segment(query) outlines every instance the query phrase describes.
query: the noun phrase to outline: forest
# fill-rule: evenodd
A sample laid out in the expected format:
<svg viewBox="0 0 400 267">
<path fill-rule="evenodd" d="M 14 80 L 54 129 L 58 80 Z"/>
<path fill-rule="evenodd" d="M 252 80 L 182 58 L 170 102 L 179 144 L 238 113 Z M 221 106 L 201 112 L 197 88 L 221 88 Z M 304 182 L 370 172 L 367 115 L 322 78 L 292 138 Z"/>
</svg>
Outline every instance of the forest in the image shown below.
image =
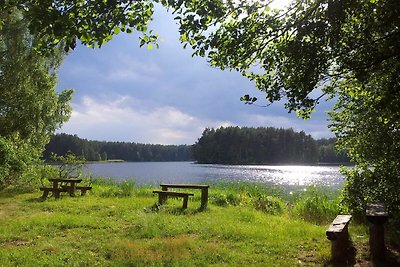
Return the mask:
<svg viewBox="0 0 400 267">
<path fill-rule="evenodd" d="M 61 156 L 65 155 L 70 152 L 89 161 L 112 160 L 116 159 L 121 160 L 134 162 L 147 161 L 186 161 L 193 160 L 191 150 L 191 146 L 185 145 L 168 145 L 142 144 L 131 142 L 117 142 L 93 141 L 79 138 L 77 135 L 70 135 L 62 133 L 54 135 L 46 146 L 43 155 L 44 159 L 49 160 L 51 157 L 52 153 Z"/>
<path fill-rule="evenodd" d="M 315 140 L 311 135 L 307 135 L 304 131 L 296 132 L 290 128 L 288 129 L 269 127 L 250 128 L 246 127 L 222 127 L 217 129 L 209 128 L 205 129 L 201 137 L 193 146 L 193 157 L 200 163 L 233 164 L 299 164 L 336 163 L 349 163 L 349 159 L 344 154 L 335 152 L 335 138 Z"/>
<path fill-rule="evenodd" d="M 53 153 L 62 156 L 70 152 L 82 157 L 89 161 L 112 160 L 121 160 L 134 162 L 143 161 L 196 161 L 200 163 L 229 164 L 266 164 L 289 163 L 307 164 L 326 163 L 349 163 L 348 157 L 337 153 L 334 146 L 335 138 L 316 140 L 302 132 L 296 132 L 292 129 L 260 128 L 221 127 L 215 130 L 206 128 L 202 135 L 194 145 L 168 145 L 142 144 L 131 142 L 117 142 L 93 141 L 82 139 L 75 135 L 61 134 L 54 135 L 44 151 L 44 159 L 50 160 Z"/>
</svg>

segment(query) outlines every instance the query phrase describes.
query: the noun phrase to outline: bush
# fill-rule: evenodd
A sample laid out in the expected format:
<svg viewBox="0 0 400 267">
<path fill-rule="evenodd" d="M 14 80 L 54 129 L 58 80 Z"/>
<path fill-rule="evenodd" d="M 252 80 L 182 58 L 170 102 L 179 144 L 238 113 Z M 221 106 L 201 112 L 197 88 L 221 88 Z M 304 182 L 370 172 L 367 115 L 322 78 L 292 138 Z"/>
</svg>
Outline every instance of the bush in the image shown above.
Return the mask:
<svg viewBox="0 0 400 267">
<path fill-rule="evenodd" d="M 237 206 L 241 204 L 241 198 L 236 195 L 232 193 L 228 193 L 230 194 L 217 194 L 212 196 L 211 199 L 212 203 L 218 206 L 228 206 L 230 205 Z"/>
<path fill-rule="evenodd" d="M 400 195 L 398 194 L 400 187 L 400 181 L 399 177 L 400 171 L 398 164 L 391 165 L 388 163 L 383 166 L 379 165 L 374 168 L 360 167 L 341 169 L 342 173 L 346 176 L 347 182 L 343 191 L 343 202 L 351 211 L 356 218 L 364 218 L 366 206 L 368 203 L 381 202 L 385 204 L 390 214 L 398 219 L 400 214 Z"/>
<path fill-rule="evenodd" d="M 285 211 L 286 207 L 285 203 L 279 198 L 271 196 L 260 196 L 259 198 L 254 201 L 254 207 L 258 210 L 262 211 L 268 214 L 277 215 L 281 214 Z"/>
</svg>

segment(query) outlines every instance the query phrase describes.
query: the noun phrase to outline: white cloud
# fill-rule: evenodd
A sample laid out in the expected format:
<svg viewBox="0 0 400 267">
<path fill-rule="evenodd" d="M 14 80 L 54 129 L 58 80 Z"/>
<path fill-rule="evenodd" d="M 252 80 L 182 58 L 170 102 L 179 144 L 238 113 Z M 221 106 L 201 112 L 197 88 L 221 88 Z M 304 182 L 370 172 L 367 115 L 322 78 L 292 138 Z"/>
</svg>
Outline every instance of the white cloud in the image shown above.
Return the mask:
<svg viewBox="0 0 400 267">
<path fill-rule="evenodd" d="M 205 127 L 215 127 L 233 125 L 232 123 L 220 121 L 211 121 L 206 119 L 202 119 L 183 112 L 174 107 L 168 106 L 155 107 L 153 103 L 138 100 L 128 96 L 114 95 L 98 100 L 87 96 L 83 97 L 81 103 L 73 105 L 73 112 L 70 121 L 65 124 L 59 132 L 63 132 L 71 134 L 76 134 L 80 137 L 95 140 L 108 140 L 160 144 L 193 144 L 200 136 Z"/>
</svg>

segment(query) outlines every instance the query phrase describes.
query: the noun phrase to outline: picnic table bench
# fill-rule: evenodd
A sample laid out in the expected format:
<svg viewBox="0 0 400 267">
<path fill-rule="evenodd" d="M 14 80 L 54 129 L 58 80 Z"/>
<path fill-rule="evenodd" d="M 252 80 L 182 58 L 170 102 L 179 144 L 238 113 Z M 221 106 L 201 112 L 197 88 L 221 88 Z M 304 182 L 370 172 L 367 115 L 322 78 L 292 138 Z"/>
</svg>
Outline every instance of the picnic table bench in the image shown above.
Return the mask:
<svg viewBox="0 0 400 267">
<path fill-rule="evenodd" d="M 87 191 L 92 189 L 92 187 L 90 186 L 77 186 L 76 185 L 75 190 L 80 190 L 81 192 L 81 196 L 87 195 L 86 194 Z"/>
<path fill-rule="evenodd" d="M 52 194 L 56 199 L 60 198 L 60 193 L 62 192 L 66 192 L 67 190 L 66 188 L 62 188 L 44 187 L 40 187 L 40 191 L 44 191 L 43 192 L 42 198 L 45 199 L 48 197 L 49 192 L 52 192 Z"/>
<path fill-rule="evenodd" d="M 207 207 L 208 199 L 208 193 L 209 185 L 189 184 L 160 184 L 162 191 L 168 191 L 169 188 L 173 188 L 196 189 L 200 189 L 201 191 L 201 208 L 203 209 Z M 163 194 L 161 195 L 165 195 L 165 196 L 167 195 Z"/>
<path fill-rule="evenodd" d="M 188 201 L 188 197 L 194 195 L 193 193 L 177 192 L 170 191 L 154 190 L 153 193 L 158 193 L 159 197 L 158 201 L 159 205 L 161 205 L 165 203 L 167 199 L 168 196 L 177 197 L 181 197 L 183 198 L 183 202 L 182 209 L 186 209 L 187 207 Z"/>
<path fill-rule="evenodd" d="M 331 256 L 333 262 L 339 262 L 344 261 L 347 257 L 347 251 L 350 241 L 349 243 L 348 225 L 353 215 L 338 215 L 333 221 L 326 232 L 327 239 L 331 240 Z"/>
<path fill-rule="evenodd" d="M 384 204 L 382 203 L 372 203 L 368 204 L 367 203 L 366 214 L 367 219 L 370 223 L 369 230 L 369 242 L 371 255 L 373 259 L 384 259 L 385 255 L 385 250 L 386 250 L 385 246 L 384 235 L 384 224 L 388 219 L 388 213 Z"/>
<path fill-rule="evenodd" d="M 76 185 L 82 181 L 82 179 L 70 178 L 49 178 L 48 180 L 52 183 L 52 187 L 40 187 L 40 190 L 43 191 L 42 199 L 46 199 L 50 191 L 56 199 L 60 198 L 60 193 L 63 192 L 68 192 L 70 196 L 75 196 L 75 192 L 76 190 L 80 190 L 81 191 L 81 195 L 85 195 L 87 190 L 91 190 L 93 188 L 90 186 L 78 186 Z"/>
</svg>

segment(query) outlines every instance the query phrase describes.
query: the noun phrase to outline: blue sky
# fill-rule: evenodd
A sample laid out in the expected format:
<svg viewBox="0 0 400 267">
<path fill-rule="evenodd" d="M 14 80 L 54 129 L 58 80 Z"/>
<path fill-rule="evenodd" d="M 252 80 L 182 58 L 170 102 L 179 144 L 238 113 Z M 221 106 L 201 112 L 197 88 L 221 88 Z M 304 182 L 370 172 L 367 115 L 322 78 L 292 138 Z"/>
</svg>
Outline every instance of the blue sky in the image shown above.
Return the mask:
<svg viewBox="0 0 400 267">
<path fill-rule="evenodd" d="M 91 140 L 114 141 L 160 144 L 193 144 L 201 135 L 205 127 L 236 126 L 259 127 L 275 127 L 292 128 L 298 131 L 302 130 L 316 138 L 333 137 L 327 126 L 328 125 L 326 111 L 331 109 L 332 103 L 322 102 L 310 120 L 305 121 L 296 117 L 294 113 L 288 114 L 280 102 L 265 108 L 245 104 L 238 99 L 246 93 L 264 100 L 263 94 L 257 90 L 253 84 L 238 73 L 225 71 L 210 67 L 205 58 L 193 57 L 190 49 L 184 49 L 179 42 L 177 26 L 170 15 L 164 9 L 158 9 L 151 27 L 160 36 L 159 49 L 149 50 L 145 47 L 140 48 L 137 34 L 120 34 L 100 49 L 93 49 L 79 45 L 64 61 L 59 73 L 59 82 L 58 89 L 75 88 L 75 94 L 72 102 L 73 112 L 71 118 L 58 132 L 63 132 Z"/>
</svg>

